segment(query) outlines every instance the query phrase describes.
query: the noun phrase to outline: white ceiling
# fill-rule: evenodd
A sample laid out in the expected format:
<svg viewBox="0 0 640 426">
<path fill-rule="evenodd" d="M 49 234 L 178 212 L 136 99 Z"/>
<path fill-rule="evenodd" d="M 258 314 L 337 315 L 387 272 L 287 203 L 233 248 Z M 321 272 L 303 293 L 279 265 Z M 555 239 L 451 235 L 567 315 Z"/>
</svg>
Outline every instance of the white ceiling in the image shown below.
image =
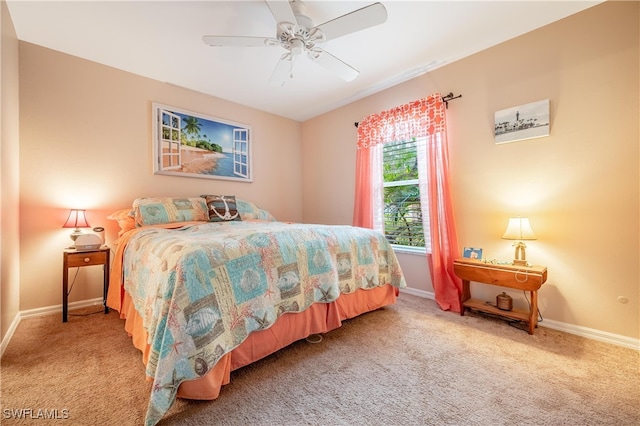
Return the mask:
<svg viewBox="0 0 640 426">
<path fill-rule="evenodd" d="M 264 1 L 49 1 L 7 0 L 7 4 L 19 39 L 28 42 L 140 75 L 191 89 L 299 121 L 303 121 L 550 23 L 595 5 L 601 1 L 410 1 L 382 0 L 389 17 L 384 24 L 322 43 L 321 47 L 361 72 L 354 81 L 345 82 L 303 56 L 295 63 L 293 78 L 282 87 L 271 87 L 267 83 L 279 58 L 285 51 L 282 47 L 252 47 L 232 48 L 210 47 L 202 41 L 202 35 L 238 35 L 275 37 L 276 23 Z M 308 13 L 316 25 L 372 3 L 374 1 L 305 1 Z"/>
</svg>

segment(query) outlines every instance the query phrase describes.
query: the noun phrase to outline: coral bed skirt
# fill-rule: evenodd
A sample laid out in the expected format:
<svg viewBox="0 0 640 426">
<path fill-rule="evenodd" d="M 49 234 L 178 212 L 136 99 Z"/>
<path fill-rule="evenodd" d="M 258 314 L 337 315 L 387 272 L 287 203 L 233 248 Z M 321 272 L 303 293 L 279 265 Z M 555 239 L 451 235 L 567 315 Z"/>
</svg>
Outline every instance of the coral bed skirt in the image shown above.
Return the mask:
<svg viewBox="0 0 640 426">
<path fill-rule="evenodd" d="M 218 363 L 199 379 L 187 381 L 180 384 L 177 397 L 200 400 L 212 400 L 218 397 L 222 386 L 230 382 L 230 372 L 263 358 L 292 343 L 313 334 L 321 334 L 339 328 L 343 320 L 395 303 L 399 290 L 389 284 L 372 289 L 361 289 L 349 294 L 343 294 L 334 302 L 313 304 L 305 311 L 298 313 L 287 313 L 281 316 L 270 328 L 252 333 L 244 342 L 221 358 Z M 143 326 L 141 318 L 135 309 L 128 293 L 122 291 L 120 318 L 125 319 L 125 330 L 132 338 L 134 346 L 141 351 L 144 364 L 146 365 L 150 348 L 147 342 L 147 334 Z"/>
</svg>

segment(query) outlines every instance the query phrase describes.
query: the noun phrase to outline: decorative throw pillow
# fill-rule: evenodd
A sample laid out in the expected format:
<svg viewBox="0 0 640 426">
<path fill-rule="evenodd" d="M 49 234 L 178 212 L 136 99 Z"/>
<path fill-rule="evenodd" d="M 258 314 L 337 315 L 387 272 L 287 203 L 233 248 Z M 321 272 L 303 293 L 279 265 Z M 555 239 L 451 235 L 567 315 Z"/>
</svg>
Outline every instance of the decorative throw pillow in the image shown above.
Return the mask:
<svg viewBox="0 0 640 426">
<path fill-rule="evenodd" d="M 105 218 L 117 221 L 120 228 L 118 235 L 120 237 L 123 233 L 136 227 L 135 222 L 133 215 L 132 209 L 131 208 L 125 209 L 117 210 Z"/>
<path fill-rule="evenodd" d="M 243 220 L 257 220 L 272 221 L 276 221 L 276 219 L 269 211 L 259 208 L 258 206 L 251 202 L 239 199 L 237 199 L 236 202 L 237 208 Z"/>
<path fill-rule="evenodd" d="M 186 198 L 158 197 L 156 198 L 139 198 L 134 201 L 133 206 L 134 215 L 137 226 L 143 226 L 192 221 L 208 221 L 207 205 L 202 198 Z"/>
<path fill-rule="evenodd" d="M 225 195 L 201 195 L 205 200 L 208 210 L 209 221 L 214 222 L 225 221 L 242 220 L 237 209 L 235 196 Z"/>
</svg>

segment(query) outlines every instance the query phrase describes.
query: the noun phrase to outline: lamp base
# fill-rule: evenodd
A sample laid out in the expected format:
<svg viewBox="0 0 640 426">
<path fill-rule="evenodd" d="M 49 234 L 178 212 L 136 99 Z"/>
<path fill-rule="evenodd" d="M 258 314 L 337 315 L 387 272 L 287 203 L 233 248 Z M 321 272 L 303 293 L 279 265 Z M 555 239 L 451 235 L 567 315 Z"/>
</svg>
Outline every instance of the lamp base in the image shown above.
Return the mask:
<svg viewBox="0 0 640 426">
<path fill-rule="evenodd" d="M 526 245 L 521 241 L 517 243 L 514 243 L 515 249 L 515 253 L 513 263 L 513 265 L 523 266 L 527 266 L 526 255 Z"/>
<path fill-rule="evenodd" d="M 75 230 L 70 234 L 70 238 L 74 241 L 75 244 L 76 239 L 81 235 L 83 235 L 83 233 L 79 228 L 75 228 Z"/>
</svg>

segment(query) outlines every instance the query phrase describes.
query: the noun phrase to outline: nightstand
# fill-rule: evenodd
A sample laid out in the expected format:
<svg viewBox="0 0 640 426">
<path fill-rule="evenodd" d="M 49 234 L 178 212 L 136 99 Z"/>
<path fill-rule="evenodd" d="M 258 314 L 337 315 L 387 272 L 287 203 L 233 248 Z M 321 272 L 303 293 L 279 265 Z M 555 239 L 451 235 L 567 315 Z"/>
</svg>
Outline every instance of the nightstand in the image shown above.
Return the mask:
<svg viewBox="0 0 640 426">
<path fill-rule="evenodd" d="M 463 258 L 454 260 L 454 273 L 462 279 L 463 287 L 461 300 L 462 304 L 461 316 L 467 308 L 521 321 L 528 322 L 528 333 L 533 335 L 538 321 L 537 292 L 547 278 L 547 268 L 543 266 L 524 266 L 486 263 L 482 261 Z M 470 293 L 470 281 L 517 289 L 530 292 L 531 298 L 531 305 L 528 311 L 515 309 L 508 311 L 503 310 L 477 299 L 472 299 Z"/>
<path fill-rule="evenodd" d="M 103 265 L 103 303 L 105 315 L 109 312 L 106 302 L 109 280 L 110 258 L 110 247 L 103 246 L 102 248 L 86 251 L 80 251 L 73 249 L 65 249 L 63 255 L 63 304 L 62 302 L 63 309 L 62 318 L 63 322 L 67 322 L 68 312 L 68 296 L 69 292 L 68 285 L 68 272 L 69 268 L 81 267 L 99 265 Z"/>
</svg>

